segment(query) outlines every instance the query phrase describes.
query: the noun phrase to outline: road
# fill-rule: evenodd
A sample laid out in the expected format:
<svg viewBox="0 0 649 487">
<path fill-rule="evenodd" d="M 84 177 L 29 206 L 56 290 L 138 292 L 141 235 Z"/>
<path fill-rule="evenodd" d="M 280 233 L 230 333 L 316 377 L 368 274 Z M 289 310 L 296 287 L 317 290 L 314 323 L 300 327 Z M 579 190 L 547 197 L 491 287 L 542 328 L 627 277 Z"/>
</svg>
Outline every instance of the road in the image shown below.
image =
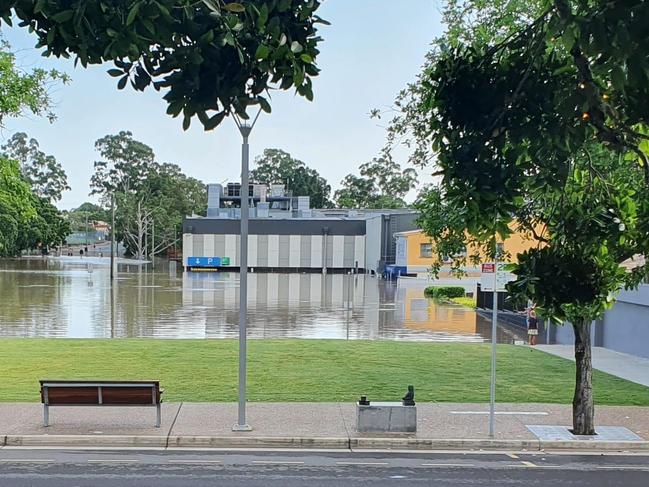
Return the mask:
<svg viewBox="0 0 649 487">
<path fill-rule="evenodd" d="M 186 486 L 295 487 L 307 485 L 311 487 L 339 487 L 354 485 L 378 487 L 415 485 L 442 487 L 463 485 L 490 487 L 494 486 L 577 487 L 647 487 L 649 483 L 649 455 L 634 454 L 604 455 L 596 454 L 444 452 L 440 453 L 273 451 L 246 452 L 242 451 L 132 450 L 72 450 L 5 448 L 0 450 L 0 487 L 68 487 L 72 486 L 83 487 L 179 487 Z"/>
</svg>

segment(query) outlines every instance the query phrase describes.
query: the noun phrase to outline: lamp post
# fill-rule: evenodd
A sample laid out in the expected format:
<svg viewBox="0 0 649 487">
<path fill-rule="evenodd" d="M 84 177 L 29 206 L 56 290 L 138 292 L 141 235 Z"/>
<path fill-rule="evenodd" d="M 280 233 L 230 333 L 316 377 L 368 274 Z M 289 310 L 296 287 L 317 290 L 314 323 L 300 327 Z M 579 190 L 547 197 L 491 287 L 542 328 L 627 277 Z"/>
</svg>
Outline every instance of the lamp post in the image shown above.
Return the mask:
<svg viewBox="0 0 649 487">
<path fill-rule="evenodd" d="M 231 430 L 236 431 L 252 431 L 251 427 L 246 420 L 247 338 L 247 298 L 248 264 L 248 238 L 249 216 L 249 136 L 261 112 L 261 109 L 257 114 L 252 124 L 242 123 L 240 119 L 235 116 L 235 120 L 242 137 L 242 154 L 240 199 L 241 205 L 239 268 L 240 266 L 239 323 L 239 365 L 238 376 L 239 380 L 238 401 L 238 418 Z"/>
<path fill-rule="evenodd" d="M 110 279 L 112 283 L 114 279 L 115 248 L 115 195 L 114 190 L 111 196 L 111 241 L 110 274 Z"/>
<path fill-rule="evenodd" d="M 496 354 L 497 332 L 498 298 L 498 247 L 497 240 L 495 240 L 494 265 L 494 284 L 493 293 L 492 316 L 492 332 L 491 355 L 491 367 L 490 390 L 490 402 L 489 425 L 489 437 L 494 439 L 495 433 L 495 411 L 496 389 Z"/>
</svg>

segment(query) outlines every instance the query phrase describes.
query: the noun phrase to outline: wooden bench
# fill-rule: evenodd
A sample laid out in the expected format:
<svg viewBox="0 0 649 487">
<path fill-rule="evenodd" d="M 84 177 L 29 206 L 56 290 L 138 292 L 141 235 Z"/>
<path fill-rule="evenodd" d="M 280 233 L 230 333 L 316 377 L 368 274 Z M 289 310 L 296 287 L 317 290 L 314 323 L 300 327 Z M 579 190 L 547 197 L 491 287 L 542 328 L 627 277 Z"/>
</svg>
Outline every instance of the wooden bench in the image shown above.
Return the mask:
<svg viewBox="0 0 649 487">
<path fill-rule="evenodd" d="M 156 407 L 156 427 L 160 427 L 161 421 L 161 396 L 164 390 L 160 389 L 159 381 L 94 381 L 72 380 L 40 380 L 41 398 L 44 408 L 44 426 L 49 426 L 49 406 L 143 406 Z"/>
</svg>

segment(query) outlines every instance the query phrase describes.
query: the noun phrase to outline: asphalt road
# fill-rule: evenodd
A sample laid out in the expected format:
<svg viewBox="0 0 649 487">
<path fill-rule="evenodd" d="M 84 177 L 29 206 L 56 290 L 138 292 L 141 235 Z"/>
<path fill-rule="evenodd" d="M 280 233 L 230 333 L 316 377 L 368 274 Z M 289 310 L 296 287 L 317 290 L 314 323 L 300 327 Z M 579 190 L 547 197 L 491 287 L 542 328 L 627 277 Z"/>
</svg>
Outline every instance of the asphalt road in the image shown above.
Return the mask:
<svg viewBox="0 0 649 487">
<path fill-rule="evenodd" d="M 243 487 L 282 486 L 339 487 L 357 485 L 374 487 L 420 485 L 440 487 L 462 486 L 554 487 L 558 486 L 621 487 L 649 487 L 649 456 L 637 454 L 622 455 L 529 453 L 468 453 L 458 452 L 436 453 L 343 452 L 283 451 L 263 452 L 140 450 L 78 451 L 69 450 L 5 448 L 0 450 L 0 487 L 87 487 L 121 486 L 126 487 L 239 486 Z"/>
</svg>

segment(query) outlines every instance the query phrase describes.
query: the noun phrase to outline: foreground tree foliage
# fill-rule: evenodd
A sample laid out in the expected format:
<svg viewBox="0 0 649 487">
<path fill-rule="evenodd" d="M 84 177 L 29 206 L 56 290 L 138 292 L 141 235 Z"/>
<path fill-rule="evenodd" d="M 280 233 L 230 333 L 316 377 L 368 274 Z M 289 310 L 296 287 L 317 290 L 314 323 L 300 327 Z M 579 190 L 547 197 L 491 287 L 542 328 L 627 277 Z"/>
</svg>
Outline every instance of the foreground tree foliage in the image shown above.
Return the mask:
<svg viewBox="0 0 649 487">
<path fill-rule="evenodd" d="M 360 176 L 349 174 L 341 182 L 341 188 L 334 193 L 334 199 L 338 207 L 345 208 L 404 208 L 408 206 L 404 199 L 406 195 L 415 185 L 417 178 L 416 171 L 412 168 L 403 168 L 388 155 L 363 164 L 359 168 Z"/>
<path fill-rule="evenodd" d="M 576 384 L 573 402 L 573 425 L 575 434 L 594 434 L 594 407 L 590 342 L 590 323 L 612 305 L 619 289 L 636 287 L 648 273 L 646 267 L 628 265 L 629 259 L 649 252 L 649 56 L 649 32 L 646 21 L 649 16 L 649 2 L 634 0 L 624 2 L 559 0 L 530 2 L 524 14 L 521 1 L 475 2 L 451 2 L 446 15 L 448 34 L 437 43 L 417 83 L 402 93 L 397 103 L 402 112 L 392 123 L 391 141 L 404 136 L 413 142 L 413 155 L 422 164 L 434 160 L 440 183 L 421 197 L 422 225 L 437 242 L 439 252 L 452 256 L 471 239 L 493 255 L 495 234 L 504 239 L 517 226 L 538 242 L 538 247 L 519 255 L 513 270 L 518 279 L 508 287 L 515 297 L 532 299 L 545 316 L 571 323 L 575 333 Z M 485 20 L 480 26 L 473 23 L 476 18 Z M 457 269 L 463 258 L 456 257 Z"/>
<path fill-rule="evenodd" d="M 252 181 L 265 184 L 284 184 L 289 191 L 295 196 L 310 196 L 311 208 L 327 208 L 332 206 L 329 200 L 331 188 L 327 181 L 315 170 L 309 167 L 302 161 L 294 158 L 288 153 L 279 149 L 265 149 L 262 155 L 255 160 L 255 169 L 251 171 L 250 176 Z"/>
<path fill-rule="evenodd" d="M 0 15 L 7 24 L 12 24 L 12 15 L 18 18 L 19 25 L 30 29 L 38 39 L 37 47 L 45 47 L 44 54 L 59 57 L 72 57 L 83 66 L 112 62 L 115 66 L 107 72 L 118 79 L 117 87 L 122 89 L 128 84 L 138 91 L 151 86 L 157 90 L 164 90 L 169 114 L 173 116 L 183 115 L 183 128 L 189 128 L 192 118 L 196 115 L 207 131 L 215 128 L 231 113 L 247 119 L 246 108 L 255 104 L 268 113 L 271 109 L 266 92 L 275 88 L 286 90 L 294 86 L 298 94 L 310 100 L 313 96 L 311 78 L 320 72 L 315 64 L 320 39 L 316 34 L 316 23 L 326 23 L 314 13 L 320 5 L 320 0 L 249 0 L 237 2 L 222 0 L 140 0 L 77 2 L 62 0 L 0 0 Z"/>
</svg>

